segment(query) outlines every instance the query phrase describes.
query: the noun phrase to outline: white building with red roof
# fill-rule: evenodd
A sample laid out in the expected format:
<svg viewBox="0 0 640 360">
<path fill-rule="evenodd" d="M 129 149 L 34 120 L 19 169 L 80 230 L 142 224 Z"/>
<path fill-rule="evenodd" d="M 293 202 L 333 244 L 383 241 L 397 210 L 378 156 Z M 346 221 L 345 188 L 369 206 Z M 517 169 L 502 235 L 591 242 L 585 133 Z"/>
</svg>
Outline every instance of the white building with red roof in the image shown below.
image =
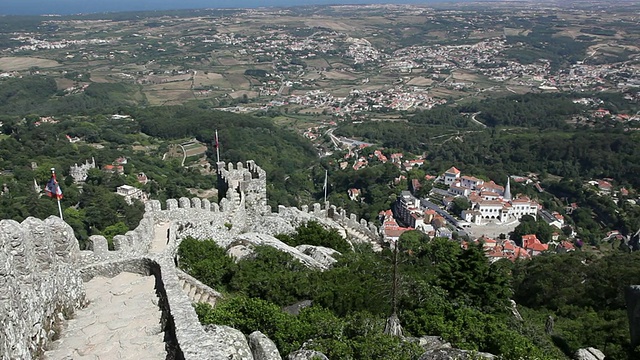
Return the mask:
<svg viewBox="0 0 640 360">
<path fill-rule="evenodd" d="M 531 256 L 535 256 L 540 254 L 548 250 L 548 244 L 542 244 L 539 240 L 535 234 L 529 234 L 527 235 L 523 235 L 522 238 L 523 247 Z"/>
<path fill-rule="evenodd" d="M 446 170 L 443 176 L 445 186 L 446 185 L 450 185 L 457 181 L 460 178 L 461 174 L 460 170 L 459 170 L 454 166 L 450 167 L 447 171 Z"/>
<path fill-rule="evenodd" d="M 460 181 L 461 179 L 461 186 L 468 188 L 471 190 L 475 190 L 480 186 L 484 184 L 484 180 L 471 176 L 461 176 Z"/>
<path fill-rule="evenodd" d="M 492 192 L 498 194 L 499 196 L 503 196 L 505 191 L 504 187 L 497 184 L 493 181 L 489 181 L 488 183 L 484 183 L 480 186 L 480 190 L 484 192 Z"/>
</svg>

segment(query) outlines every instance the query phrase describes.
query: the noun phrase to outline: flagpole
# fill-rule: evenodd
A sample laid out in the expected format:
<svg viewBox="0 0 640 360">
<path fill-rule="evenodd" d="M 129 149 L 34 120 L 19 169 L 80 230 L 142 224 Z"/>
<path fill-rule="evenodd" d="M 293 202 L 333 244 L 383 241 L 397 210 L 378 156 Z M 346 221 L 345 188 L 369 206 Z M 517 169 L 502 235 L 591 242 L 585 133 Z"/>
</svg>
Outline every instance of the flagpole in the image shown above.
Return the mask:
<svg viewBox="0 0 640 360">
<path fill-rule="evenodd" d="M 219 145 L 218 137 L 218 133 L 216 129 L 215 136 L 216 136 L 215 138 L 216 144 L 215 142 L 217 158 L 217 162 L 220 162 Z"/>
<path fill-rule="evenodd" d="M 325 170 L 325 174 L 324 189 L 324 202 L 328 201 L 327 200 L 327 190 L 328 186 L 327 185 L 328 172 L 329 171 Z"/>
<path fill-rule="evenodd" d="M 58 204 L 59 213 L 61 220 L 65 220 L 63 218 L 63 215 L 61 207 L 60 199 L 57 199 L 57 206 Z"/>
<path fill-rule="evenodd" d="M 56 195 L 57 202 L 59 213 L 59 215 L 62 221 L 63 219 L 64 221 L 63 216 L 62 210 L 61 208 L 60 197 L 57 193 Z M 57 181 L 55 173 L 55 168 L 51 168 L 52 177 L 55 181 L 57 185 L 57 182 Z M 59 189 L 59 185 L 56 186 L 58 186 Z"/>
</svg>

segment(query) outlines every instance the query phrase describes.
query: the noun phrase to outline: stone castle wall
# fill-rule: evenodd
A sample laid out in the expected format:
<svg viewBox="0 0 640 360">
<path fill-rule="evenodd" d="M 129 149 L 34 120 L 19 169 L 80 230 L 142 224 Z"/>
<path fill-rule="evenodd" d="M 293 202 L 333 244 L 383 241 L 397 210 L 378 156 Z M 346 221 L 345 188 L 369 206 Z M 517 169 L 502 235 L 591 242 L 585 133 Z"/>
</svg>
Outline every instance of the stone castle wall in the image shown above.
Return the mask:
<svg viewBox="0 0 640 360">
<path fill-rule="evenodd" d="M 39 355 L 46 344 L 50 342 L 61 321 L 73 314 L 74 310 L 83 305 L 85 296 L 83 282 L 77 268 L 80 252 L 72 228 L 57 217 L 50 217 L 44 221 L 30 217 L 21 223 L 10 220 L 0 220 L 0 359 L 30 359 Z"/>
<path fill-rule="evenodd" d="M 379 238 L 376 227 L 327 203 L 297 208 L 279 207 L 277 214 L 272 212 L 266 201 L 266 173 L 250 160 L 246 165 L 218 163 L 219 180 L 224 183 L 219 204 L 197 198 L 168 199 L 165 204 L 155 200 L 145 203 L 145 213 L 139 225 L 133 230 L 113 238 L 114 250 L 109 252 L 106 238 L 92 235 L 89 239 L 89 250 L 80 251 L 72 228 L 57 217 L 50 217 L 43 221 L 31 217 L 20 223 L 10 220 L 0 220 L 0 359 L 30 359 L 42 353 L 54 335 L 57 325 L 85 303 L 83 281 L 98 275 L 112 277 L 123 271 L 155 275 L 167 340 L 176 342 L 170 347 L 178 359 L 223 359 L 232 354 L 246 354 L 245 350 L 234 350 L 233 344 L 229 344 L 224 331 L 206 332 L 200 324 L 191 303 L 197 298 L 215 304 L 219 294 L 176 268 L 175 257 L 180 241 L 189 236 L 199 239 L 215 239 L 221 246 L 228 246 L 247 233 L 274 235 L 293 231 L 299 225 L 314 220 L 328 227 L 336 228 L 353 243 L 362 242 L 376 243 Z M 155 232 L 163 229 L 161 235 Z"/>
</svg>

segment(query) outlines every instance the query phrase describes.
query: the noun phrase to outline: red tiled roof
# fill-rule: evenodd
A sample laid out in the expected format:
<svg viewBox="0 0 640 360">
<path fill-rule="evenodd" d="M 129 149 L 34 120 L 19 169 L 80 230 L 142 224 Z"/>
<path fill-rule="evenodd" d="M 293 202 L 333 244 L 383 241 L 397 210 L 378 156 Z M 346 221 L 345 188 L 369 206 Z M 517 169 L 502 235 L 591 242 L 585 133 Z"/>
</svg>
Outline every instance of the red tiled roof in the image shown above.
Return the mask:
<svg viewBox="0 0 640 360">
<path fill-rule="evenodd" d="M 575 248 L 573 244 L 571 242 L 567 241 L 562 241 L 560 244 L 561 247 L 567 250 L 574 250 Z"/>
<path fill-rule="evenodd" d="M 460 170 L 459 170 L 454 166 L 452 167 L 445 172 L 445 173 L 452 174 L 460 174 Z"/>
<path fill-rule="evenodd" d="M 528 250 L 539 251 L 541 251 L 540 252 L 549 250 L 548 249 L 548 245 L 547 244 L 535 243 L 525 248 Z"/>
</svg>

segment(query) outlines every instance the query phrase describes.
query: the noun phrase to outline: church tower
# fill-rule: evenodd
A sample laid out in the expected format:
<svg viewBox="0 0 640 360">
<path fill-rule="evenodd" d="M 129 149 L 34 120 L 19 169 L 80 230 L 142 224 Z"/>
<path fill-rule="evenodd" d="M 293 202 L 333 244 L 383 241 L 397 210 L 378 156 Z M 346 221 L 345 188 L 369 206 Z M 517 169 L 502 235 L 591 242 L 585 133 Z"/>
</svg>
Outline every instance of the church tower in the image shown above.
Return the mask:
<svg viewBox="0 0 640 360">
<path fill-rule="evenodd" d="M 506 186 L 505 187 L 503 198 L 506 201 L 511 201 L 512 199 L 511 191 L 510 186 L 510 178 L 508 177 Z"/>
</svg>

